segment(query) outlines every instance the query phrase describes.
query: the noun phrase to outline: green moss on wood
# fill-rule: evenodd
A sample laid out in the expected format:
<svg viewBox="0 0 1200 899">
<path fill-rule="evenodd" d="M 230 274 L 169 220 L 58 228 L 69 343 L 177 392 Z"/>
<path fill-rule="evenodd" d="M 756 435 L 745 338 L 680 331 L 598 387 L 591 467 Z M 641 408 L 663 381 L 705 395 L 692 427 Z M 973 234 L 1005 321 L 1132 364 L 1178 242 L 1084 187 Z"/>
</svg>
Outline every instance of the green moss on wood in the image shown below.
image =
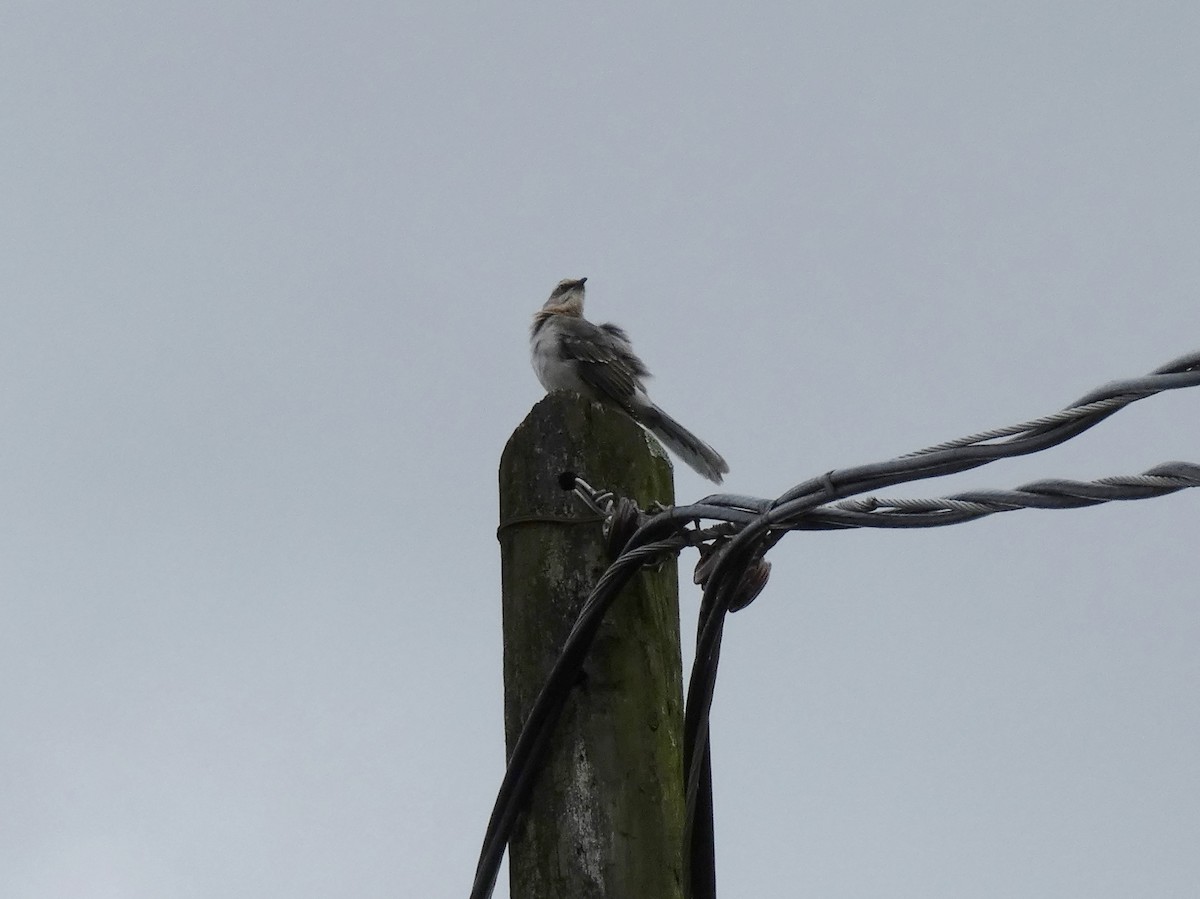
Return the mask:
<svg viewBox="0 0 1200 899">
<path fill-rule="evenodd" d="M 655 570 L 642 569 L 612 605 L 557 729 L 549 766 L 536 787 L 510 852 L 510 889 L 513 899 L 681 897 L 681 849 L 683 812 L 681 669 L 676 569 L 673 561 Z M 500 513 L 501 531 L 506 736 L 510 747 L 590 589 L 608 564 L 599 521 L 558 480 L 564 472 L 574 472 L 592 484 L 635 499 L 640 506 L 674 502 L 671 465 L 655 440 L 623 414 L 570 394 L 553 394 L 540 401 L 513 434 L 503 454 L 500 471 Z"/>
</svg>

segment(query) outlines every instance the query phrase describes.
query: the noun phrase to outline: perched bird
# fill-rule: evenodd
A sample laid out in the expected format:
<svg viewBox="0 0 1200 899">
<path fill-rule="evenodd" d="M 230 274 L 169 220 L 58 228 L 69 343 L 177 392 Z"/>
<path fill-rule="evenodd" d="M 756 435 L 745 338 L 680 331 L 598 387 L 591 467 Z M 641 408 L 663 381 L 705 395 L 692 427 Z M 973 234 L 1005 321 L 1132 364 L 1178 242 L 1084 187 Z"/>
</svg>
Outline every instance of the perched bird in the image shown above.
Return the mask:
<svg viewBox="0 0 1200 899">
<path fill-rule="evenodd" d="M 625 330 L 611 323 L 596 325 L 582 317 L 586 278 L 560 280 L 539 312 L 535 314 L 531 330 L 531 355 L 533 367 L 540 382 L 547 391 L 569 390 L 601 402 L 614 404 L 654 434 L 696 472 L 718 484 L 730 468 L 718 453 L 664 412 L 649 399 L 642 381 L 651 374 L 633 350 Z"/>
</svg>

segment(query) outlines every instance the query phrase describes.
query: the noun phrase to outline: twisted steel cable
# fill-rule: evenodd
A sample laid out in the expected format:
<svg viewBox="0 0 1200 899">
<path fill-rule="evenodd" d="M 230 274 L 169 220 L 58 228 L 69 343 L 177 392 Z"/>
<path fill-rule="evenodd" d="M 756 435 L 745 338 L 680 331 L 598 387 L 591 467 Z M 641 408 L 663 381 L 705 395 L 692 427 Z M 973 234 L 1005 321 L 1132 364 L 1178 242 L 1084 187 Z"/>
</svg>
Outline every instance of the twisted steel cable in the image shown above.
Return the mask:
<svg viewBox="0 0 1200 899">
<path fill-rule="evenodd" d="M 1161 496 L 1200 485 L 1200 464 L 1167 462 L 1138 475 L 1104 478 L 1092 481 L 1040 480 L 1008 490 L 972 490 L 934 499 L 882 499 L 865 494 L 898 484 L 966 471 L 1002 459 L 1037 452 L 1064 443 L 1135 401 L 1169 390 L 1200 385 L 1199 350 L 1169 362 L 1144 377 L 1115 381 L 1097 388 L 1063 410 L 1021 424 L 990 430 L 930 446 L 888 461 L 832 471 L 801 483 L 774 500 L 731 494 L 713 494 L 695 503 L 631 517 L 609 541 L 620 553 L 592 591 L 515 744 L 484 839 L 471 896 L 480 899 L 491 895 L 504 851 L 547 750 L 554 727 L 600 623 L 619 590 L 642 565 L 696 544 L 702 551 L 696 578 L 703 586 L 695 659 L 690 677 L 684 724 L 684 761 L 686 782 L 685 857 L 685 896 L 695 899 L 715 898 L 715 871 L 708 730 L 725 614 L 747 606 L 764 587 L 770 569 L 764 555 L 789 531 L 846 529 L 939 527 L 1024 508 L 1062 509 Z M 615 532 L 619 503 L 609 494 L 578 480 L 572 489 L 595 511 L 608 517 Z M 718 523 L 701 530 L 701 520 Z"/>
</svg>

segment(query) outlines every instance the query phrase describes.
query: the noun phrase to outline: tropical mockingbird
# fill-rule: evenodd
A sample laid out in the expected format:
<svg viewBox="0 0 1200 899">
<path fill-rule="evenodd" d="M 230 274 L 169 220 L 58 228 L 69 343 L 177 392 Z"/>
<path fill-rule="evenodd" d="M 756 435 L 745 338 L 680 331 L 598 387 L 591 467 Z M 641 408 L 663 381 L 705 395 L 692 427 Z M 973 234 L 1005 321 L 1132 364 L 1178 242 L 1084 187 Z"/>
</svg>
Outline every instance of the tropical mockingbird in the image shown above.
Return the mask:
<svg viewBox="0 0 1200 899">
<path fill-rule="evenodd" d="M 539 312 L 535 314 L 531 330 L 531 353 L 533 368 L 546 391 L 569 390 L 601 402 L 615 405 L 654 434 L 696 472 L 714 482 L 720 483 L 729 466 L 719 454 L 655 405 L 646 393 L 643 381 L 650 373 L 633 349 L 625 331 L 612 323 L 596 325 L 582 317 L 586 278 L 561 280 Z"/>
</svg>

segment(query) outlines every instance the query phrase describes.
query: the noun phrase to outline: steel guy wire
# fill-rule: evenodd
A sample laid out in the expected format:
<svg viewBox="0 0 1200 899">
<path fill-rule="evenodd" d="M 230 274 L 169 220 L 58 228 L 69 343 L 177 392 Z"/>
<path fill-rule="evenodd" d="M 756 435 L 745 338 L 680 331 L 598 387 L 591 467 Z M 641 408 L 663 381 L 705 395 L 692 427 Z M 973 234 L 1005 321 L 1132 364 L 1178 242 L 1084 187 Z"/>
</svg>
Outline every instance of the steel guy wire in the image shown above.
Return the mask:
<svg viewBox="0 0 1200 899">
<path fill-rule="evenodd" d="M 1168 462 L 1139 475 L 1104 478 L 1095 481 L 1041 480 L 1009 490 L 974 490 L 934 499 L 851 498 L 892 485 L 970 470 L 1006 458 L 1038 452 L 1069 440 L 1135 401 L 1164 391 L 1200 385 L 1200 350 L 1172 361 L 1145 376 L 1105 384 L 1061 411 L 1022 423 L 941 443 L 883 462 L 836 470 L 801 483 L 774 500 L 731 494 L 713 494 L 693 504 L 638 514 L 625 525 L 631 532 L 609 540 L 620 553 L 593 589 L 525 723 L 513 751 L 486 832 L 471 897 L 481 899 L 491 894 L 502 856 L 547 750 L 553 729 L 601 621 L 616 595 L 640 566 L 691 545 L 701 546 L 704 587 L 684 723 L 684 751 L 687 817 L 685 823 L 685 894 L 691 899 L 711 899 L 716 895 L 712 836 L 711 765 L 707 736 L 725 614 L 748 605 L 767 580 L 764 556 L 788 531 L 863 528 L 938 527 L 1023 508 L 1073 508 L 1111 501 L 1149 498 L 1200 485 L 1200 464 Z M 570 488 L 594 511 L 614 521 L 622 504 L 608 491 L 598 490 L 577 477 Z M 721 523 L 701 530 L 700 521 Z"/>
</svg>

